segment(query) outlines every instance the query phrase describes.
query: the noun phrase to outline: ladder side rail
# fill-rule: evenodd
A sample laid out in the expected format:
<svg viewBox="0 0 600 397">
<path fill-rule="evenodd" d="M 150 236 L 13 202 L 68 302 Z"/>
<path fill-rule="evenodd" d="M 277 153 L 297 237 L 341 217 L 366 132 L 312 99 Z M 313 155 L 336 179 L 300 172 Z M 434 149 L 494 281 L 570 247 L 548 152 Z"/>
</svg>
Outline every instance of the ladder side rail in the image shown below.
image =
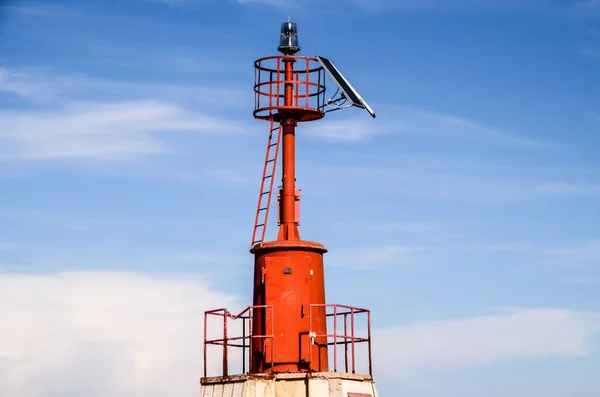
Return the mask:
<svg viewBox="0 0 600 397">
<path fill-rule="evenodd" d="M 277 139 L 275 147 L 275 153 L 273 159 L 271 172 L 272 178 L 271 176 L 270 183 L 267 198 L 267 208 L 264 217 L 264 225 L 261 238 L 261 243 L 265 240 L 266 228 L 272 200 L 272 196 L 275 177 L 277 166 L 277 162 L 281 140 L 282 128 L 280 124 L 277 128 Z M 273 128 L 271 131 L 273 132 Z"/>
<path fill-rule="evenodd" d="M 266 226 L 272 193 L 276 169 L 276 165 L 279 151 L 281 134 L 281 126 L 274 127 L 274 120 L 270 119 L 270 130 L 265 157 L 258 202 L 252 239 L 252 247 L 257 243 L 263 243 L 266 231 Z M 265 182 L 270 176 L 271 180 L 268 184 L 270 190 L 265 190 Z M 258 229 L 262 227 L 261 239 L 257 240 Z M 275 146 L 275 154 L 271 159 L 271 149 Z M 273 144 L 273 134 L 277 130 L 276 140 Z M 265 206 L 263 203 L 264 196 L 267 196 L 267 201 Z M 261 223 L 260 216 L 261 212 L 265 212 Z M 272 163 L 270 169 L 270 174 L 268 174 L 269 168 L 269 163 Z"/>
</svg>

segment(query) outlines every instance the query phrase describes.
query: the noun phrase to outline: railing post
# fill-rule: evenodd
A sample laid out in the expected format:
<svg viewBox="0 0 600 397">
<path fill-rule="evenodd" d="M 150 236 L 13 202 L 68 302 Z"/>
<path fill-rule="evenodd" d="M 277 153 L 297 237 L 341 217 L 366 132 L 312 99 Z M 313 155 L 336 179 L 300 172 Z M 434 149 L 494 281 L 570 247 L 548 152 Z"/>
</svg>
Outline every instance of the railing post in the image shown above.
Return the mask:
<svg viewBox="0 0 600 397">
<path fill-rule="evenodd" d="M 308 335 L 309 343 L 309 369 L 312 365 L 312 352 L 313 348 L 312 339 L 312 334 L 313 330 L 312 323 L 312 314 L 313 304 L 309 304 L 309 331 Z"/>
<path fill-rule="evenodd" d="M 283 106 L 282 105 L 281 101 L 280 84 L 282 83 L 281 76 L 282 71 L 281 70 L 281 59 L 279 56 L 277 59 L 277 80 L 276 84 L 277 90 L 276 89 L 277 95 L 277 107 Z"/>
<path fill-rule="evenodd" d="M 354 375 L 355 371 L 355 331 L 354 312 L 354 308 L 351 308 L 351 329 L 352 357 L 352 372 Z"/>
<path fill-rule="evenodd" d="M 346 311 L 344 314 L 344 343 L 345 363 L 345 372 L 348 372 L 348 339 L 347 322 L 347 318 L 348 314 Z"/>
<path fill-rule="evenodd" d="M 246 374 L 246 319 L 247 318 L 242 315 L 242 374 Z"/>
<path fill-rule="evenodd" d="M 271 332 L 270 336 L 271 340 L 271 370 L 274 366 L 274 352 L 275 348 L 274 344 L 275 340 L 274 337 L 275 333 L 274 326 L 274 319 L 273 306 L 268 306 L 271 310 Z"/>
<path fill-rule="evenodd" d="M 367 311 L 368 321 L 368 353 L 369 359 L 368 357 L 369 363 L 369 375 L 373 376 L 372 371 L 372 358 L 371 353 L 372 355 L 371 336 L 371 315 L 370 311 Z"/>
<path fill-rule="evenodd" d="M 309 108 L 309 104 L 310 92 L 309 94 L 310 88 L 310 66 L 311 60 L 307 58 L 306 63 L 306 85 L 305 90 L 306 88 L 305 97 L 305 106 Z M 319 96 L 317 94 L 317 100 Z M 317 104 L 317 109 L 318 107 L 318 102 Z M 318 80 L 317 83 L 318 85 Z"/>
<path fill-rule="evenodd" d="M 337 372 L 337 305 L 334 305 L 334 317 L 333 315 L 334 321 L 334 372 Z"/>
<path fill-rule="evenodd" d="M 204 340 L 203 353 L 203 361 L 204 359 L 203 367 L 204 377 L 207 377 L 207 324 L 208 314 L 206 311 L 204 314 L 204 321 L 203 336 Z"/>
<path fill-rule="evenodd" d="M 227 312 L 226 310 L 223 314 L 224 322 L 224 331 L 223 336 L 224 334 L 223 343 L 223 376 L 228 376 L 228 343 L 227 316 Z"/>
<path fill-rule="evenodd" d="M 300 77 L 300 73 L 296 71 L 294 74 L 294 81 L 295 79 L 294 86 L 294 99 L 293 104 L 294 102 L 294 106 L 299 106 L 299 92 L 300 80 L 299 82 Z"/>
<path fill-rule="evenodd" d="M 253 337 L 253 322 L 254 306 L 250 306 L 249 311 L 249 365 L 249 372 L 251 372 L 255 369 L 253 365 L 253 348 L 255 344 Z"/>
</svg>

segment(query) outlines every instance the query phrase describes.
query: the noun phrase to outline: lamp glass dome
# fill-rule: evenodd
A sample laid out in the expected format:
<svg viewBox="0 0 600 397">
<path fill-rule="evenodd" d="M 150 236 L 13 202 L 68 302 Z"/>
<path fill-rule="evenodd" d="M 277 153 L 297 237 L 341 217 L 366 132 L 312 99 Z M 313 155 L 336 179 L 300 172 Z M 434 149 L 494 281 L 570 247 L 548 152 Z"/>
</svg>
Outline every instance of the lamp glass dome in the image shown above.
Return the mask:
<svg viewBox="0 0 600 397">
<path fill-rule="evenodd" d="M 296 23 L 290 22 L 286 22 L 281 25 L 281 29 L 280 44 L 278 50 L 285 55 L 292 55 L 300 51 L 298 40 L 297 27 Z"/>
</svg>

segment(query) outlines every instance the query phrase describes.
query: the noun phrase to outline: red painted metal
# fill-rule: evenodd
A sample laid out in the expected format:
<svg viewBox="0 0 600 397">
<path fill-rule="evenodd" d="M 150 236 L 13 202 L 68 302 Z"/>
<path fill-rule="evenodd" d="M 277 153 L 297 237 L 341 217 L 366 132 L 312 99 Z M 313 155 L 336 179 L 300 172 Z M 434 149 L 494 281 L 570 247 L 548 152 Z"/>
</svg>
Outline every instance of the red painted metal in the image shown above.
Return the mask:
<svg viewBox="0 0 600 397">
<path fill-rule="evenodd" d="M 299 205 L 295 185 L 295 128 L 298 122 L 317 120 L 324 116 L 323 107 L 325 100 L 325 72 L 316 58 L 297 56 L 273 56 L 259 59 L 255 63 L 255 107 L 254 114 L 255 118 L 269 121 L 271 125 L 256 213 L 251 246 L 256 246 L 264 242 L 270 206 L 277 160 L 281 141 L 283 141 L 282 157 L 282 176 L 283 184 L 278 222 L 279 229 L 278 240 L 299 240 L 298 223 Z M 274 123 L 280 123 L 276 142 L 272 142 L 275 130 Z"/>
<path fill-rule="evenodd" d="M 272 371 L 283 372 L 328 371 L 328 352 L 317 345 L 312 345 L 308 335 L 311 331 L 320 334 L 326 334 L 326 323 L 325 310 L 310 310 L 311 304 L 325 304 L 323 254 L 327 251 L 321 244 L 298 240 L 280 240 L 264 243 L 252 250 L 255 256 L 254 305 L 271 305 L 276 321 L 274 330 L 269 329 L 267 323 L 258 320 L 262 313 L 256 312 L 253 332 L 259 334 L 275 334 L 274 341 L 278 347 L 273 363 L 268 360 L 268 342 L 255 341 L 251 348 L 255 359 L 251 365 L 251 371 L 260 373 Z M 324 338 L 320 343 L 326 343 Z"/>
<path fill-rule="evenodd" d="M 367 343 L 367 353 L 368 369 L 369 375 L 372 375 L 371 340 L 371 319 L 369 310 L 340 304 L 312 304 L 311 310 L 333 309 L 333 313 L 326 313 L 326 317 L 331 317 L 333 320 L 333 334 L 326 333 L 322 334 L 314 333 L 310 335 L 312 343 L 320 345 L 325 348 L 333 345 L 333 372 L 338 372 L 338 351 L 337 346 L 344 345 L 344 372 L 356 373 L 356 343 Z M 366 325 L 367 336 L 356 336 L 355 321 L 355 317 L 361 314 L 366 314 Z M 338 322 L 338 317 L 343 317 L 344 323 L 344 329 L 343 334 L 339 334 L 337 326 Z M 351 322 L 350 333 L 348 332 L 347 321 L 349 316 Z M 348 345 L 350 345 L 350 352 L 348 352 Z M 309 328 L 313 329 L 312 323 Z"/>
<path fill-rule="evenodd" d="M 229 349 L 235 347 L 243 348 L 242 367 L 246 372 L 246 358 L 249 373 L 310 372 L 328 372 L 331 348 L 333 351 L 333 370 L 338 371 L 338 346 L 343 345 L 345 372 L 356 373 L 356 344 L 368 343 L 369 375 L 372 371 L 371 353 L 370 312 L 364 309 L 341 305 L 326 304 L 323 259 L 326 249 L 319 243 L 302 240 L 299 233 L 300 191 L 296 186 L 296 128 L 298 123 L 321 119 L 325 114 L 325 71 L 316 58 L 284 55 L 267 57 L 255 61 L 255 101 L 254 118 L 271 122 L 250 252 L 254 254 L 253 305 L 234 316 L 225 309 L 206 312 L 204 328 L 204 373 L 207 374 L 207 346 L 218 345 L 222 347 L 222 372 L 225 377 L 229 372 Z M 264 241 L 278 158 L 280 149 L 282 154 L 281 166 L 282 186 L 279 192 L 278 234 L 275 241 Z M 208 321 L 215 316 L 222 316 L 222 336 L 216 339 L 207 339 Z M 367 336 L 356 336 L 355 316 L 367 314 Z M 241 337 L 231 330 L 230 321 L 242 319 Z M 333 317 L 333 333 L 329 333 L 327 322 Z M 343 334 L 337 323 L 338 318 L 343 319 Z"/>
<path fill-rule="evenodd" d="M 308 336 L 310 329 L 310 320 L 319 334 L 326 334 L 326 321 L 325 310 L 316 311 L 306 316 L 311 304 L 325 304 L 323 254 L 327 251 L 321 244 L 301 240 L 299 230 L 299 191 L 295 185 L 295 131 L 298 122 L 322 119 L 325 89 L 323 69 L 315 58 L 295 56 L 276 56 L 259 59 L 255 62 L 256 76 L 254 117 L 281 124 L 282 159 L 282 187 L 280 193 L 279 229 L 277 240 L 269 242 L 259 241 L 254 237 L 251 251 L 255 256 L 254 297 L 253 306 L 273 306 L 273 314 L 278 320 L 273 330 L 262 318 L 264 311 L 257 311 L 251 332 L 258 334 L 274 334 L 273 340 L 250 340 L 253 359 L 250 363 L 250 372 L 275 372 L 328 371 L 328 351 L 310 343 Z M 279 346 L 274 357 L 270 360 L 271 342 Z M 311 360 L 312 355 L 319 359 Z"/>
<path fill-rule="evenodd" d="M 241 348 L 243 353 L 242 358 L 242 370 L 244 374 L 248 367 L 250 373 L 267 372 L 277 372 L 278 359 L 286 354 L 287 348 L 285 338 L 278 338 L 278 333 L 286 331 L 280 326 L 285 323 L 276 317 L 273 311 L 273 306 L 250 306 L 237 314 L 232 314 L 226 309 L 218 309 L 205 312 L 204 325 L 204 378 L 208 373 L 208 347 L 212 345 L 222 346 L 222 373 L 218 376 L 229 376 L 229 348 Z M 304 350 L 308 352 L 309 361 L 305 365 L 313 371 L 323 371 L 321 361 L 324 357 L 320 354 L 333 346 L 334 365 L 333 372 L 349 372 L 355 373 L 355 344 L 362 343 L 368 343 L 368 353 L 369 375 L 372 375 L 371 352 L 370 310 L 339 304 L 313 304 L 304 312 L 309 322 L 304 342 Z M 367 336 L 356 337 L 354 328 L 348 330 L 347 319 L 351 317 L 351 323 L 354 324 L 354 316 L 367 314 L 366 330 Z M 314 311 L 331 311 L 325 316 L 333 319 L 334 329 L 332 334 L 328 334 L 322 324 L 313 324 L 312 320 Z M 209 327 L 209 322 L 212 317 L 222 318 L 221 322 L 222 326 L 221 337 L 214 339 L 209 339 L 206 333 Z M 267 343 L 269 356 L 265 361 L 262 356 L 256 357 L 256 352 L 252 348 L 252 341 Z M 337 346 L 344 345 L 344 371 L 339 371 L 338 366 Z M 269 334 L 258 334 L 250 332 L 256 327 L 257 322 L 267 322 Z M 242 321 L 242 328 L 241 335 L 231 333 L 231 321 Z M 344 333 L 339 333 L 336 325 L 339 317 L 344 317 Z M 263 362 L 267 365 L 259 371 L 253 371 L 253 366 Z M 348 345 L 352 345 L 352 351 L 348 351 Z"/>
<path fill-rule="evenodd" d="M 270 130 L 265 157 L 265 161 L 263 171 L 256 213 L 251 246 L 262 243 L 264 240 L 267 228 L 268 218 L 274 183 L 277 166 L 277 162 L 280 145 L 282 128 L 271 120 L 270 125 Z"/>
<path fill-rule="evenodd" d="M 280 121 L 286 117 L 290 117 L 300 122 L 316 120 L 325 116 L 322 107 L 325 103 L 325 72 L 316 58 L 301 56 L 271 56 L 255 60 L 255 83 L 254 87 L 255 97 L 255 109 L 253 113 L 255 118 L 269 121 L 271 120 Z M 286 74 L 286 67 L 292 64 L 297 66 L 293 69 Z M 286 86 L 288 91 L 286 96 Z"/>
<path fill-rule="evenodd" d="M 295 208 L 294 221 L 298 227 L 300 224 L 300 197 L 301 189 L 297 188 L 295 190 Z M 281 197 L 282 189 L 278 189 L 278 195 L 277 199 L 279 205 L 277 206 L 278 210 L 278 221 L 277 225 L 280 226 L 281 224 L 281 211 L 282 213 L 281 204 Z"/>
<path fill-rule="evenodd" d="M 204 348 L 203 352 L 204 362 L 204 377 L 208 377 L 208 347 L 212 345 L 222 346 L 222 373 L 220 376 L 229 376 L 229 348 L 233 347 L 242 348 L 243 353 L 242 362 L 242 372 L 245 373 L 248 366 L 246 359 L 246 349 L 249 350 L 248 362 L 252 362 L 252 351 L 250 347 L 252 340 L 265 340 L 274 338 L 274 334 L 256 334 L 246 331 L 247 326 L 251 332 L 253 325 L 253 320 L 256 311 L 266 312 L 273 309 L 269 306 L 249 306 L 237 314 L 231 314 L 228 309 L 223 308 L 206 311 L 204 317 Z M 214 339 L 208 339 L 207 333 L 211 317 L 222 317 L 222 337 Z M 241 336 L 230 336 L 229 329 L 229 320 L 242 320 L 242 329 Z M 270 315 L 270 329 L 274 330 L 274 316 Z M 271 363 L 273 359 L 274 350 L 271 350 Z"/>
</svg>

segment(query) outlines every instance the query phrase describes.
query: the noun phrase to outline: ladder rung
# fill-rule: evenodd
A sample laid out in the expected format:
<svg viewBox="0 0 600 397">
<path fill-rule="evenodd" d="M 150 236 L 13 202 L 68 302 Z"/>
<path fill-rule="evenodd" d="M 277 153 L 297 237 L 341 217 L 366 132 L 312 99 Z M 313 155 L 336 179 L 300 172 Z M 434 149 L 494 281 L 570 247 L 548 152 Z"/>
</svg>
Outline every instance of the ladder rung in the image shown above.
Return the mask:
<svg viewBox="0 0 600 397">
<path fill-rule="evenodd" d="M 254 226 L 254 232 L 252 245 L 261 244 L 264 240 L 256 233 L 265 233 L 267 219 L 270 206 L 269 200 L 272 193 L 270 186 L 272 186 L 274 178 L 277 159 L 277 154 L 281 141 L 282 128 L 280 125 L 274 126 L 273 120 L 271 120 L 271 127 L 267 149 L 265 167 L 263 177 L 262 191 L 259 196 L 259 207 L 257 214 L 256 222 Z M 276 147 L 275 151 L 271 152 L 272 147 Z M 265 182 L 268 178 L 270 180 L 267 185 Z M 262 199 L 267 196 L 266 203 Z M 263 223 L 258 223 L 260 217 Z M 271 174 L 266 175 L 270 170 Z M 267 167 L 270 163 L 270 169 Z M 261 207 L 261 204 L 266 206 Z M 264 211 L 262 215 L 259 214 Z"/>
</svg>

